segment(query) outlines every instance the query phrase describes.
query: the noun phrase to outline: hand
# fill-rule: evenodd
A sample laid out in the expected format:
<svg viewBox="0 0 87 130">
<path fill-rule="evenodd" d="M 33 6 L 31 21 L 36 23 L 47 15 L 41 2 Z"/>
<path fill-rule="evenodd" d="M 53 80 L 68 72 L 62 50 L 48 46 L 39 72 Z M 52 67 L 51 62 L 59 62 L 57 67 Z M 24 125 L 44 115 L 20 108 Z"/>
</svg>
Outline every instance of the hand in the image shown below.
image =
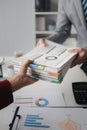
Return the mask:
<svg viewBox="0 0 87 130">
<path fill-rule="evenodd" d="M 87 48 L 79 48 L 77 49 L 70 49 L 69 52 L 73 53 L 77 53 L 77 55 L 73 62 L 72 61 L 71 67 L 76 66 L 74 65 L 80 64 L 86 61 L 87 61 Z"/>
<path fill-rule="evenodd" d="M 27 60 L 22 66 L 19 72 L 11 78 L 7 80 L 11 83 L 12 89 L 12 91 L 15 91 L 23 87 L 33 83 L 37 81 L 38 81 L 38 80 L 30 77 L 26 75 L 27 69 L 29 65 L 30 64 L 34 61 Z"/>
<path fill-rule="evenodd" d="M 40 38 L 38 42 L 35 44 L 38 46 L 44 46 L 45 47 L 46 46 L 46 42 L 44 38 Z"/>
</svg>

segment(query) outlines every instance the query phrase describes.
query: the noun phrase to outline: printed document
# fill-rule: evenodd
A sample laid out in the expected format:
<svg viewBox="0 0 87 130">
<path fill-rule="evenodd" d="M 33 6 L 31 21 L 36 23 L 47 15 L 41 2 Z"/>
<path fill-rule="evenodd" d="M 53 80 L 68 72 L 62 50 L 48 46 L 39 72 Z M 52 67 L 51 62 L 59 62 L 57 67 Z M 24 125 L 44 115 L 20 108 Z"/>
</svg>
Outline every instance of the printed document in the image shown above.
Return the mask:
<svg viewBox="0 0 87 130">
<path fill-rule="evenodd" d="M 62 107 L 58 108 L 31 108 L 25 107 L 27 108 L 20 108 L 19 112 L 19 116 L 20 114 L 21 116 L 20 122 L 18 126 L 18 130 L 87 130 L 87 109 L 79 108 L 60 108 Z"/>
</svg>

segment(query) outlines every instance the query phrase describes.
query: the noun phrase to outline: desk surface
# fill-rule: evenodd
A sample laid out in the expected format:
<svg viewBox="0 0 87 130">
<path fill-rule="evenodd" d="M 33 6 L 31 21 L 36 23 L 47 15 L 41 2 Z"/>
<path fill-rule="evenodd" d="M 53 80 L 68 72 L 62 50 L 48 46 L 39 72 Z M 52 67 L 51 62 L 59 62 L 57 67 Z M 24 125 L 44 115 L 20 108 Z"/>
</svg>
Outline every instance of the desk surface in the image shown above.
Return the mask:
<svg viewBox="0 0 87 130">
<path fill-rule="evenodd" d="M 72 91 L 72 82 L 87 81 L 87 77 L 84 73 L 80 68 L 81 67 L 77 66 L 73 68 L 68 70 L 68 71 L 64 78 L 62 83 L 60 84 L 58 84 L 47 82 L 40 80 L 34 84 L 30 85 L 28 86 L 30 87 L 26 87 L 15 92 L 14 94 L 26 93 L 27 94 L 35 92 L 45 92 L 49 91 L 48 92 L 51 90 L 52 91 L 61 91 L 63 93 L 65 102 L 67 106 L 77 106 L 77 104 L 75 102 Z M 11 116 L 11 112 L 13 104 L 10 105 L 2 110 L 0 112 L 0 130 L 8 130 L 9 127 L 8 126 L 6 123 L 6 119 L 9 119 L 7 118 L 10 114 Z M 8 59 L 11 60 L 11 59 L 12 58 Z"/>
</svg>

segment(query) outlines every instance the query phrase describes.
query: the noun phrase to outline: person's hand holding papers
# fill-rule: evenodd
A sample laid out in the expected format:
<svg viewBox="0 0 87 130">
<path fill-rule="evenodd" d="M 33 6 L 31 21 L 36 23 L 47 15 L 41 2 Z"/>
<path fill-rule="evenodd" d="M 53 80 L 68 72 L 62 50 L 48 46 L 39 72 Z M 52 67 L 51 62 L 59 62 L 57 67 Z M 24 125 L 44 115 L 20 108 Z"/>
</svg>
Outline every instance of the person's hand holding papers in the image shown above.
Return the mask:
<svg viewBox="0 0 87 130">
<path fill-rule="evenodd" d="M 36 82 L 37 81 L 39 81 L 37 79 L 33 78 L 32 78 L 26 74 L 27 72 L 28 67 L 29 69 L 30 64 L 32 64 L 32 61 L 28 60 L 27 59 L 25 63 L 23 63 L 23 64 L 19 69 L 19 71 L 13 76 L 9 78 L 2 81 L 0 81 L 0 110 L 5 107 L 12 103 L 14 101 L 13 98 L 13 92 L 26 86 Z"/>
<path fill-rule="evenodd" d="M 78 64 L 80 64 L 87 61 L 87 48 L 78 48 L 74 49 L 70 49 L 69 52 L 73 53 L 77 53 L 77 56 L 73 61 L 71 65 L 71 67 L 73 67 Z"/>
<path fill-rule="evenodd" d="M 37 82 L 35 81 L 39 81 L 37 79 L 27 76 L 26 72 L 27 74 L 27 69 L 30 64 L 34 62 L 30 60 L 26 60 L 26 61 L 21 67 L 17 74 L 7 80 L 11 83 L 12 89 L 13 92 L 23 87 L 31 84 Z"/>
</svg>

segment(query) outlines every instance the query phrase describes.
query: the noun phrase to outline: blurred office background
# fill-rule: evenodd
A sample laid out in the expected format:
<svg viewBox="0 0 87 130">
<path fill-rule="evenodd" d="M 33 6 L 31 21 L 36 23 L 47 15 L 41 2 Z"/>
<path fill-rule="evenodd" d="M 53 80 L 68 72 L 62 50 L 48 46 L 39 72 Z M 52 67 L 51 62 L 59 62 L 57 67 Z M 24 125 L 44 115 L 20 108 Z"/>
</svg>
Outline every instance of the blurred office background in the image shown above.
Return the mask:
<svg viewBox="0 0 87 130">
<path fill-rule="evenodd" d="M 58 0 L 0 0 L 0 56 L 13 56 L 15 52 L 21 52 L 25 53 L 31 50 L 35 45 L 35 44 L 40 37 L 46 37 L 54 32 L 54 28 L 55 29 L 58 12 Z M 74 30 L 73 32 L 75 32 Z"/>
<path fill-rule="evenodd" d="M 23 51 L 24 53 L 30 50 L 34 45 L 34 35 L 33 31 L 34 29 L 33 22 L 34 14 L 33 16 L 34 9 L 32 0 L 0 0 L 0 56 L 6 55 L 4 56 L 10 56 L 14 55 L 15 50 L 16 52 Z"/>
</svg>

